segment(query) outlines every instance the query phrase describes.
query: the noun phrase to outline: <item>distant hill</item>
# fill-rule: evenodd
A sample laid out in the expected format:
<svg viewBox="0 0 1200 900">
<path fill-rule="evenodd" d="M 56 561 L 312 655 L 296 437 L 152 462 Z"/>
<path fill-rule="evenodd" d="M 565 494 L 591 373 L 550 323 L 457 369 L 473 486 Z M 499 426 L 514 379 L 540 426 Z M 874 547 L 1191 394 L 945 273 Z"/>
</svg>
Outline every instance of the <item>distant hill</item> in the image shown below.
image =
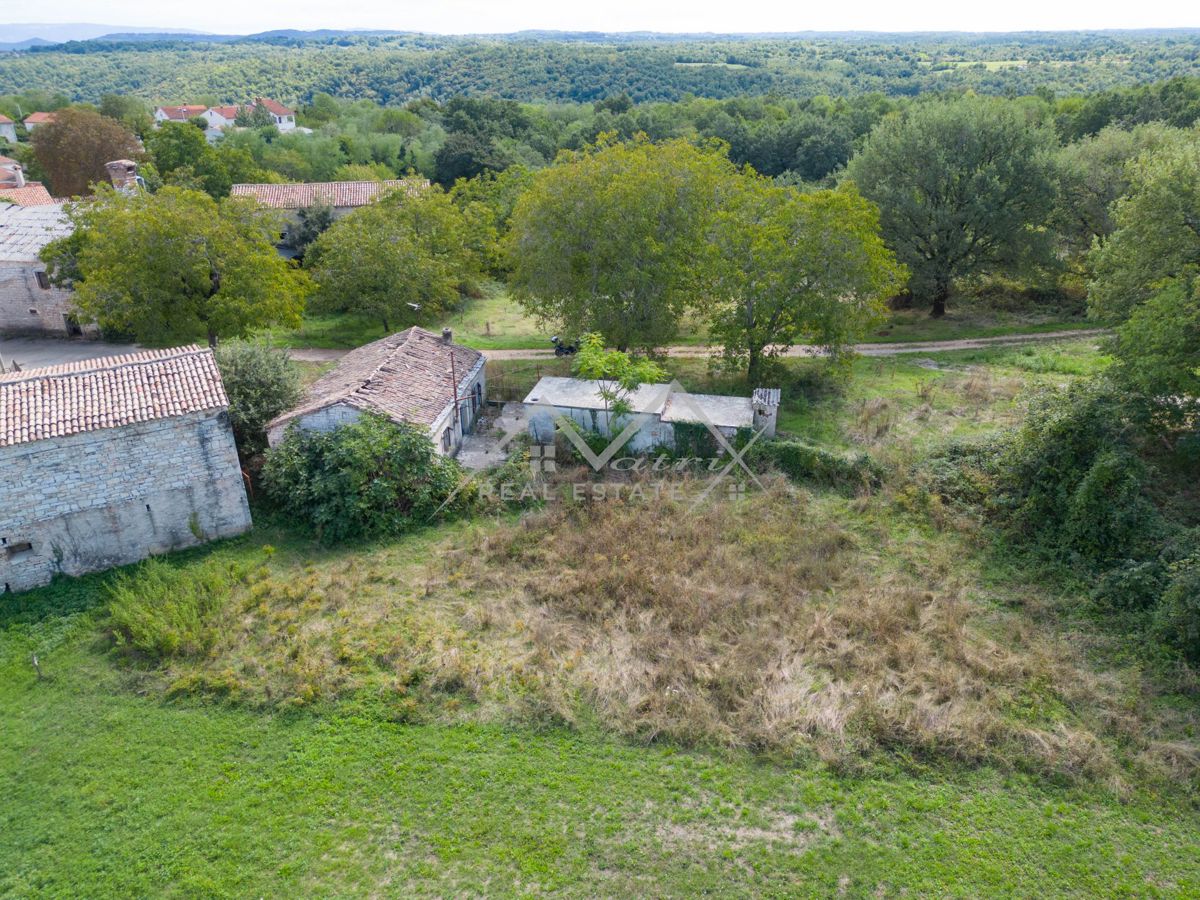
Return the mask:
<svg viewBox="0 0 1200 900">
<path fill-rule="evenodd" d="M 195 29 L 174 29 L 87 23 L 0 23 L 0 33 L 6 40 L 0 47 L 10 49 L 23 49 L 33 42 L 40 44 L 90 40 L 115 33 L 135 34 L 154 33 L 173 36 L 192 33 Z"/>
</svg>

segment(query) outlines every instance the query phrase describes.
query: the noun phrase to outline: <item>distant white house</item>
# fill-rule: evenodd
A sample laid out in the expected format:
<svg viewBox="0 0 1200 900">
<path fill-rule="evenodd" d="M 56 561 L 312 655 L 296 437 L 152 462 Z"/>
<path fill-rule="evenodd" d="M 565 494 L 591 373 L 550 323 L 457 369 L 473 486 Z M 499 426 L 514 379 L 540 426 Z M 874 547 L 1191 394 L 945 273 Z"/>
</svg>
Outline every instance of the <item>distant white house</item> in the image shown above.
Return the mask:
<svg viewBox="0 0 1200 900">
<path fill-rule="evenodd" d="M 0 113 L 0 138 L 13 143 L 17 142 L 17 137 L 15 127 L 15 121 Z"/>
<path fill-rule="evenodd" d="M 53 123 L 56 119 L 55 113 L 51 112 L 34 112 L 24 119 L 23 123 L 27 131 L 30 132 L 42 125 Z"/>
<path fill-rule="evenodd" d="M 657 447 L 675 447 L 675 425 L 682 423 L 713 428 L 730 440 L 742 429 L 762 430 L 766 438 L 775 436 L 780 389 L 755 389 L 750 397 L 687 393 L 670 384 L 645 384 L 625 398 L 631 412 L 610 423 L 603 392 L 604 382 L 564 377 L 547 376 L 540 379 L 523 401 L 531 435 L 539 443 L 553 443 L 556 417 L 562 416 L 587 430 L 611 437 L 635 422 L 640 426 L 624 446 L 634 453 L 644 452 Z"/>
<path fill-rule="evenodd" d="M 250 110 L 257 106 L 266 110 L 277 129 L 282 132 L 296 131 L 295 111 L 269 98 L 260 97 L 248 104 L 242 104 L 214 106 L 192 105 L 160 106 L 155 109 L 154 116 L 156 124 L 170 121 L 185 122 L 197 118 L 203 118 L 207 124 L 205 131 L 210 142 L 219 138 L 226 129 L 235 127 L 235 121 L 238 115 L 243 109 Z"/>
</svg>

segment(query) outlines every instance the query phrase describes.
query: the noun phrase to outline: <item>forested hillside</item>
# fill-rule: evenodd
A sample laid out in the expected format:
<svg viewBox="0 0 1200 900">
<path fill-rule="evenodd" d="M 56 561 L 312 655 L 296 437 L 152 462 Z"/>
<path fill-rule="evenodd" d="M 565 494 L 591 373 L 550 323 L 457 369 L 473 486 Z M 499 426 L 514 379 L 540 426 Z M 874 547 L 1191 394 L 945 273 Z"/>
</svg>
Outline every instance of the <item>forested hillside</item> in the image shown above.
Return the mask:
<svg viewBox="0 0 1200 900">
<path fill-rule="evenodd" d="M 71 100 L 95 102 L 108 93 L 136 94 L 150 101 L 177 102 L 202 97 L 229 103 L 259 93 L 303 103 L 319 92 L 386 103 L 476 93 L 529 101 L 591 101 L 625 92 L 635 101 L 676 100 L 689 95 L 719 98 L 777 93 L 792 96 L 877 92 L 898 96 L 934 90 L 970 90 L 991 94 L 1072 93 L 1125 86 L 1200 72 L 1200 31 L 1173 30 L 1131 32 L 980 35 L 819 35 L 792 37 L 726 37 L 703 40 L 676 36 L 544 35 L 474 38 L 415 35 L 367 36 L 280 36 L 219 43 L 188 40 L 71 43 L 0 55 L 0 84 L 9 92 L 43 89 L 65 92 Z"/>
</svg>

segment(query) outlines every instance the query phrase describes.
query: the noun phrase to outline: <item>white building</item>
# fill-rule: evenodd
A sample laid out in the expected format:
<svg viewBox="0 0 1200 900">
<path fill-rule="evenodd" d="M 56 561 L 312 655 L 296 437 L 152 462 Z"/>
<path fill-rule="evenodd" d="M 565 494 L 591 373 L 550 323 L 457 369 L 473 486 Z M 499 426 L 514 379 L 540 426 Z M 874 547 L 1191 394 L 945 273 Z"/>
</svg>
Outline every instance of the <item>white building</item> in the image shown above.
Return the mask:
<svg viewBox="0 0 1200 900">
<path fill-rule="evenodd" d="M 675 448 L 675 426 L 680 423 L 715 429 L 731 442 L 741 430 L 762 431 L 767 438 L 775 436 L 780 389 L 754 389 L 751 398 L 689 393 L 669 384 L 646 384 L 622 398 L 631 411 L 621 416 L 610 416 L 608 403 L 601 392 L 607 388 L 604 382 L 565 377 L 546 376 L 540 379 L 523 401 L 531 435 L 538 444 L 554 442 L 555 420 L 561 415 L 584 430 L 613 438 L 635 422 L 639 427 L 623 446 L 633 453 L 646 452 L 656 447 Z"/>
<path fill-rule="evenodd" d="M 15 124 L 13 120 L 0 113 L 0 138 L 8 141 L 12 143 L 17 143 L 17 138 Z"/>
<path fill-rule="evenodd" d="M 454 344 L 448 330 L 440 337 L 416 326 L 351 351 L 328 373 L 311 385 L 303 404 L 271 421 L 267 426 L 269 444 L 276 447 L 292 426 L 311 431 L 329 431 L 359 419 L 366 412 L 425 429 L 439 454 L 456 455 L 465 433 L 469 433 L 484 405 L 486 395 L 485 358 L 479 351 Z"/>
</svg>

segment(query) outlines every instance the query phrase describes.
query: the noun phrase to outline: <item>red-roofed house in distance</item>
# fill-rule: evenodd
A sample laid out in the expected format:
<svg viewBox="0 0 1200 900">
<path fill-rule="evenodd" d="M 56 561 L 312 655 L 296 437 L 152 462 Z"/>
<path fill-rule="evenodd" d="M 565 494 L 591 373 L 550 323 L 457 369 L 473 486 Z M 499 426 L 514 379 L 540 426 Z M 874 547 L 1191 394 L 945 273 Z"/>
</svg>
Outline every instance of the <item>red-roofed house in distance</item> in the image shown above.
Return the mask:
<svg viewBox="0 0 1200 900">
<path fill-rule="evenodd" d="M 17 138 L 14 120 L 0 113 L 0 138 L 12 143 L 17 143 Z"/>
<path fill-rule="evenodd" d="M 58 573 L 73 576 L 139 561 L 151 555 L 239 534 L 251 528 L 251 516 L 228 414 L 228 400 L 211 350 L 188 346 L 91 360 L 53 367 L 0 374 L 0 488 L 0 592 L 21 591 L 47 583 Z"/>
<path fill-rule="evenodd" d="M 156 107 L 153 117 L 156 124 L 160 124 L 164 122 L 187 122 L 204 114 L 207 109 L 205 105 L 194 105 L 160 106 Z"/>
<path fill-rule="evenodd" d="M 32 131 L 39 126 L 52 123 L 56 120 L 56 115 L 52 112 L 35 112 L 24 118 L 23 123 L 27 131 Z"/>
</svg>

